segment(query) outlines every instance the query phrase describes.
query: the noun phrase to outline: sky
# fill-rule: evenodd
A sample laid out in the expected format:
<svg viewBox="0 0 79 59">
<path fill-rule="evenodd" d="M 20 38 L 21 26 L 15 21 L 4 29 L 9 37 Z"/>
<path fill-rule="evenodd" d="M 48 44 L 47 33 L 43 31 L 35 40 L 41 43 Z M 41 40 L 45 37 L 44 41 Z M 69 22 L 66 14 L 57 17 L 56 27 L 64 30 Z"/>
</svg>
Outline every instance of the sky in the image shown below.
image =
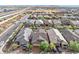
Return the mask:
<svg viewBox="0 0 79 59">
<path fill-rule="evenodd" d="M 0 5 L 79 5 L 79 1 L 77 0 L 0 0 Z"/>
</svg>

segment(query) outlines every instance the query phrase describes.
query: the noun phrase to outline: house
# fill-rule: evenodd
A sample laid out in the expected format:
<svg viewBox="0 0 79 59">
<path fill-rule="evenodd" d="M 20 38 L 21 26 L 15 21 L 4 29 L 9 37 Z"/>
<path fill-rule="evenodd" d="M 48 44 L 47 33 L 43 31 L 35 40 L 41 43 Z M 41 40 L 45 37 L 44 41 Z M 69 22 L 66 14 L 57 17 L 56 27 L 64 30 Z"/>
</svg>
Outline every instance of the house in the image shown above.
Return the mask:
<svg viewBox="0 0 79 59">
<path fill-rule="evenodd" d="M 52 29 L 47 30 L 48 35 L 50 43 L 52 42 L 56 43 L 54 44 L 61 43 L 63 45 L 67 45 L 68 43 L 67 42 L 61 34 L 57 29 L 52 28 Z"/>
<path fill-rule="evenodd" d="M 50 26 L 54 26 L 54 23 L 52 22 L 52 18 L 51 20 L 48 20 Z"/>
<path fill-rule="evenodd" d="M 75 32 L 75 33 L 79 35 L 79 29 L 77 29 L 73 31 Z"/>
<path fill-rule="evenodd" d="M 31 42 L 33 46 L 32 49 L 33 52 L 40 52 L 40 46 L 39 48 L 41 41 L 48 41 L 47 33 L 46 33 L 44 29 L 38 29 L 36 30 L 32 33 L 32 38 Z"/>
<path fill-rule="evenodd" d="M 39 26 L 44 24 L 42 20 L 37 20 L 36 19 L 35 24 Z"/>
<path fill-rule="evenodd" d="M 53 25 L 52 20 L 48 20 L 48 21 L 52 26 L 52 23 Z"/>
<path fill-rule="evenodd" d="M 29 38 L 30 39 L 32 38 L 30 37 L 32 32 L 32 29 L 28 28 L 23 28 L 17 35 L 15 38 L 17 39 L 14 41 L 17 41 L 21 44 L 25 44 L 26 46 L 29 42 Z"/>
<path fill-rule="evenodd" d="M 49 24 L 48 20 L 43 20 L 45 26 L 48 26 Z"/>
<path fill-rule="evenodd" d="M 60 20 L 53 20 L 52 23 L 53 21 L 54 25 L 58 25 L 58 26 L 62 24 Z"/>
<path fill-rule="evenodd" d="M 63 25 L 70 25 L 70 21 L 65 19 L 62 19 L 61 22 Z"/>
<path fill-rule="evenodd" d="M 51 44 L 51 42 L 57 43 L 58 42 L 58 38 L 56 34 L 53 29 L 54 28 L 47 30 L 46 31 L 48 35 L 48 38 Z"/>
<path fill-rule="evenodd" d="M 27 44 L 27 43 L 24 39 L 24 29 L 25 28 L 21 29 L 19 33 L 16 35 L 15 40 L 15 41 L 20 43 L 20 45 L 23 44 Z"/>
<path fill-rule="evenodd" d="M 44 24 L 44 25 L 48 26 L 52 26 L 53 24 L 52 20 L 43 20 Z"/>
<path fill-rule="evenodd" d="M 66 40 L 66 41 L 70 42 L 71 40 L 75 41 L 73 40 L 78 41 L 79 41 L 79 36 L 72 31 L 72 30 L 67 29 L 63 29 L 61 30 L 60 30 L 63 36 Z"/>
<path fill-rule="evenodd" d="M 33 45 L 36 44 L 38 45 L 40 42 L 46 40 L 44 41 L 48 41 L 48 40 L 47 34 L 44 29 L 39 28 L 33 32 L 32 35 L 32 43 Z"/>
<path fill-rule="evenodd" d="M 78 26 L 79 28 L 79 21 L 77 20 L 70 20 L 70 24 L 76 26 Z"/>
<path fill-rule="evenodd" d="M 36 20 L 30 19 L 27 21 L 27 24 L 32 25 L 34 25 Z"/>
<path fill-rule="evenodd" d="M 31 35 L 33 31 L 31 31 L 33 30 L 29 28 L 25 28 L 24 33 L 24 38 L 28 43 L 30 38 L 31 40 Z"/>
<path fill-rule="evenodd" d="M 67 42 L 58 29 L 53 29 L 56 34 L 59 38 L 59 40 L 62 44 L 64 46 L 65 44 L 65 46 L 69 44 Z"/>
</svg>

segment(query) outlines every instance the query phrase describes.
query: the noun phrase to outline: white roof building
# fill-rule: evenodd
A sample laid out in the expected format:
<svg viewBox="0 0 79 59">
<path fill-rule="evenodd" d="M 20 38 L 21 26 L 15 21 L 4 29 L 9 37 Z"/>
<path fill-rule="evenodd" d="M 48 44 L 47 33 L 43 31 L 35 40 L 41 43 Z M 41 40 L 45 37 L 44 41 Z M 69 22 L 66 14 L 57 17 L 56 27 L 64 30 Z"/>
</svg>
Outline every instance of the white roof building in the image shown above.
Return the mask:
<svg viewBox="0 0 79 59">
<path fill-rule="evenodd" d="M 28 43 L 31 33 L 32 33 L 32 29 L 28 28 L 25 28 L 24 33 L 24 38 Z"/>
</svg>

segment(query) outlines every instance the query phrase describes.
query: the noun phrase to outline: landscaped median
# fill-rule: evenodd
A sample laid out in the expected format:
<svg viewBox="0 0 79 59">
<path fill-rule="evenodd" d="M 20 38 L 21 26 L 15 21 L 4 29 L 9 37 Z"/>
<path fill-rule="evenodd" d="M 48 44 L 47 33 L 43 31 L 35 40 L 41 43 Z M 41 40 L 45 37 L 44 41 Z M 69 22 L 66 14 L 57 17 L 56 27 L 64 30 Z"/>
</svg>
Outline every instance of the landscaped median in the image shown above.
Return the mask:
<svg viewBox="0 0 79 59">
<path fill-rule="evenodd" d="M 11 35 L 7 40 L 4 45 L 2 49 L 4 53 L 5 52 L 11 52 L 7 49 L 9 49 L 11 45 L 15 40 L 16 35 L 17 35 L 22 28 L 23 28 L 25 23 L 21 23 L 17 28 Z"/>
</svg>

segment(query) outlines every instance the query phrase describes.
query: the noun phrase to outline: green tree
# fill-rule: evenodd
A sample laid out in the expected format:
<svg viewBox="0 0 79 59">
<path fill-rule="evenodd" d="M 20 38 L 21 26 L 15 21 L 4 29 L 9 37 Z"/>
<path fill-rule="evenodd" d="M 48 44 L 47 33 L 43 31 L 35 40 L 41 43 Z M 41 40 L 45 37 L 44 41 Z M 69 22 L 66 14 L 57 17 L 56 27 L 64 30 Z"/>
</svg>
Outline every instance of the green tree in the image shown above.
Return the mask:
<svg viewBox="0 0 79 59">
<path fill-rule="evenodd" d="M 49 45 L 47 41 L 42 41 L 40 44 L 40 49 L 43 51 L 48 51 Z"/>
</svg>

